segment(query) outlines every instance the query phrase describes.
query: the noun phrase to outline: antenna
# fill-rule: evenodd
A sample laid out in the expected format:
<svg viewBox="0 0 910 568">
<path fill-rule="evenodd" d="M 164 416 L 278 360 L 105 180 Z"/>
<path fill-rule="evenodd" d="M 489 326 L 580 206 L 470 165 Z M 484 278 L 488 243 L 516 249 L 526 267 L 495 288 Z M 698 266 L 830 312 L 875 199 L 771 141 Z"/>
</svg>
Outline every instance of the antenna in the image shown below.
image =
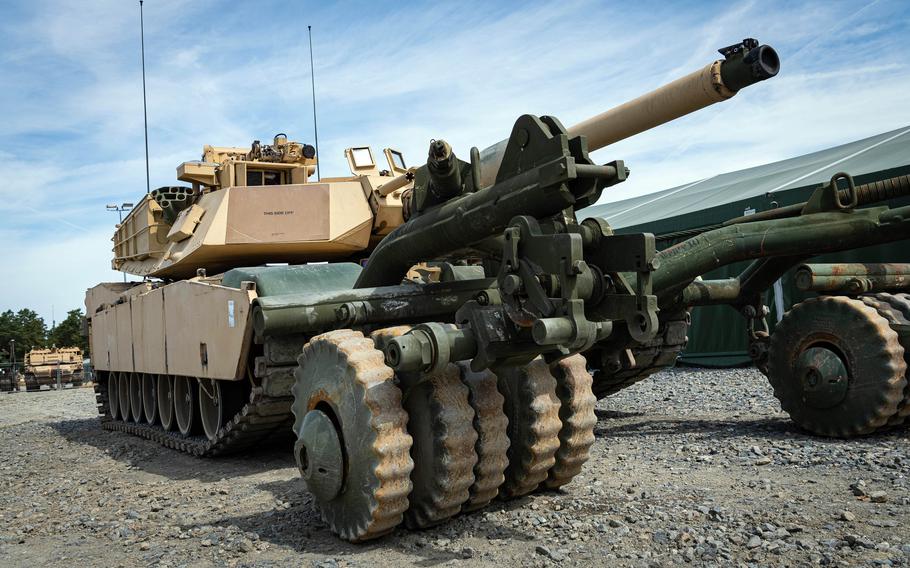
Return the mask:
<svg viewBox="0 0 910 568">
<path fill-rule="evenodd" d="M 310 52 L 311 74 L 312 97 L 313 102 L 314 133 L 316 156 L 316 163 L 317 181 L 321 181 L 321 176 L 319 158 L 318 129 L 317 130 L 316 109 L 315 83 L 313 57 L 312 36 L 311 26 L 308 24 L 309 48 Z"/>
<path fill-rule="evenodd" d="M 147 193 L 150 193 L 149 157 L 148 142 L 147 102 L 146 99 L 146 78 L 145 69 L 144 46 L 144 30 L 143 7 L 143 0 L 139 0 L 140 14 L 141 48 L 142 76 L 143 96 L 144 131 L 145 147 L 146 174 L 147 180 Z"/>
</svg>

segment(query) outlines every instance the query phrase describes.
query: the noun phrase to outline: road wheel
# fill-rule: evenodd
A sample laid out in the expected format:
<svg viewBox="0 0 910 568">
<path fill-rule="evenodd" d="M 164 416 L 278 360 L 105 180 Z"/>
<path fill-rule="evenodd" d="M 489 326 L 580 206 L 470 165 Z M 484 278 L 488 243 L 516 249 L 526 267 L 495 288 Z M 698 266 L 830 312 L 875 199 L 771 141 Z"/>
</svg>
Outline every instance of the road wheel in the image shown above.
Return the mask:
<svg viewBox="0 0 910 568">
<path fill-rule="evenodd" d="M 199 428 L 199 414 L 198 410 L 196 378 L 178 376 L 174 378 L 174 385 L 173 389 L 175 414 L 178 430 L 182 436 L 189 436 L 198 432 Z"/>
<path fill-rule="evenodd" d="M 129 388 L 130 414 L 132 421 L 138 424 L 143 421 L 143 403 L 142 380 L 141 374 L 137 373 L 132 373 L 129 380 Z"/>
<path fill-rule="evenodd" d="M 244 402 L 242 386 L 239 382 L 204 379 L 198 379 L 199 389 L 198 393 L 200 416 L 204 432 L 210 440 L 215 440 L 220 429 L 229 422 L 242 407 Z"/>
<path fill-rule="evenodd" d="M 473 426 L 474 412 L 468 400 L 468 387 L 462 383 L 460 369 L 456 364 L 449 364 L 442 371 L 423 377 L 405 392 L 403 406 L 408 415 L 408 430 L 413 440 L 411 451 L 414 466 L 411 476 L 413 487 L 409 497 L 410 506 L 405 515 L 405 524 L 410 528 L 425 528 L 436 524 L 458 513 L 470 496 L 469 490 L 474 482 L 474 467 L 477 462 L 475 447 L 478 436 Z"/>
<path fill-rule="evenodd" d="M 147 423 L 154 426 L 158 419 L 157 390 L 157 382 L 158 378 L 152 374 L 144 374 L 142 377 L 141 388 L 142 386 L 142 403 L 144 416 Z"/>
<path fill-rule="evenodd" d="M 174 379 L 167 375 L 160 375 L 156 382 L 157 408 L 161 425 L 165 431 L 170 431 L 174 429 L 175 421 L 174 390 L 173 392 Z"/>
</svg>

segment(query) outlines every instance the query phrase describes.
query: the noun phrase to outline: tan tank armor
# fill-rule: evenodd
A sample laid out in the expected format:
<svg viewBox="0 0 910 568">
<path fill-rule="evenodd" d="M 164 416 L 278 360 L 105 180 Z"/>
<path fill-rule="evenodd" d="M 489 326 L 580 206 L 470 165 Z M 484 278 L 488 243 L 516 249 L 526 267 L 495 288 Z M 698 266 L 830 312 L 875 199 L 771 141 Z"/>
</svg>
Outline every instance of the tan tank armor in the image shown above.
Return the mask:
<svg viewBox="0 0 910 568">
<path fill-rule="evenodd" d="M 344 152 L 352 175 L 312 180 L 316 166 L 314 147 L 289 140 L 281 133 L 269 145 L 254 141 L 250 149 L 204 145 L 202 160 L 181 163 L 177 170 L 177 179 L 192 185 L 159 188 L 146 195 L 120 224 L 113 238 L 113 269 L 129 273 L 170 279 L 189 278 L 202 268 L 212 274 L 237 266 L 276 262 L 294 263 L 364 258 L 381 238 L 402 223 L 401 194 L 413 184 L 401 153 L 388 147 L 383 153 L 387 167 L 380 166 L 370 147 L 351 147 Z"/>
</svg>

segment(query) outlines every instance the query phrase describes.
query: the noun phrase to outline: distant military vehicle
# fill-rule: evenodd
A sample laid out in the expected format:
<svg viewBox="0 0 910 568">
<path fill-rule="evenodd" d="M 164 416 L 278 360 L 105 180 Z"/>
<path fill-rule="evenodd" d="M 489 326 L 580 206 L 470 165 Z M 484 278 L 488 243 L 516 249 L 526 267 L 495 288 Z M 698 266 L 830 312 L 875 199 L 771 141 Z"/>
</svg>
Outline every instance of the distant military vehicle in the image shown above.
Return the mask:
<svg viewBox="0 0 910 568">
<path fill-rule="evenodd" d="M 53 347 L 49 349 L 32 349 L 26 354 L 24 362 L 24 380 L 27 391 L 39 390 L 42 385 L 56 386 L 59 380 L 59 385 L 70 384 L 77 387 L 83 383 L 83 355 L 81 349 L 75 347 L 63 348 Z"/>
<path fill-rule="evenodd" d="M 396 151 L 385 150 L 388 169 L 381 172 L 369 147 L 347 149 L 352 176 L 312 181 L 314 150 L 278 135 L 270 146 L 254 142 L 250 149 L 205 147 L 202 161 L 181 164 L 177 178 L 192 185 L 156 189 L 116 228 L 113 268 L 159 280 L 98 285 L 87 292 L 86 303 L 99 407 L 104 428 L 135 434 L 199 456 L 246 450 L 292 430 L 298 467 L 328 526 L 348 541 L 380 537 L 401 523 L 418 529 L 482 507 L 496 497 L 511 498 L 568 484 L 582 468 L 593 440 L 595 392 L 603 397 L 672 364 L 685 344 L 689 308 L 708 303 L 732 304 L 746 316 L 755 360 L 769 375 L 783 404 L 800 425 L 822 434 L 850 436 L 875 430 L 899 411 L 906 367 L 897 334 L 885 312 L 846 296 L 805 303 L 796 324 L 784 326 L 784 341 L 769 340 L 760 296 L 781 273 L 813 255 L 910 237 L 910 210 L 857 206 L 910 189 L 906 180 L 887 187 L 856 187 L 845 174 L 818 190 L 808 203 L 730 223 L 657 253 L 653 234 L 615 234 L 604 219 L 575 216 L 630 173 L 622 161 L 594 164 L 589 152 L 735 95 L 740 89 L 776 75 L 780 64 L 774 50 L 751 39 L 720 50 L 723 58 L 644 96 L 567 129 L 555 117 L 520 116 L 507 139 L 485 150 L 471 149 L 469 163 L 458 159 L 447 142 L 432 140 L 425 164 L 411 171 Z M 707 282 L 699 277 L 715 267 L 751 258 L 756 262 L 740 279 Z M 880 281 L 869 275 L 865 292 L 876 292 Z M 876 335 L 849 335 L 872 326 Z"/>
</svg>

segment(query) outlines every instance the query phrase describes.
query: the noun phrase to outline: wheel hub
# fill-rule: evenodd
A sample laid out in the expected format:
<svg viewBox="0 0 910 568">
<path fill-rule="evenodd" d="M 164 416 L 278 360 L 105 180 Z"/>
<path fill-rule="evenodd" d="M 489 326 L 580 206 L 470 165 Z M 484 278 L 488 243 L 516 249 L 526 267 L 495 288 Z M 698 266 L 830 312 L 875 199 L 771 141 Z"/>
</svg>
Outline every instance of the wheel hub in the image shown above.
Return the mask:
<svg viewBox="0 0 910 568">
<path fill-rule="evenodd" d="M 828 348 L 815 346 L 805 350 L 800 356 L 797 363 L 796 376 L 801 382 L 803 400 L 807 405 L 819 409 L 830 408 L 841 402 L 846 396 L 849 383 L 847 370 L 843 361 L 839 355 Z"/>
<path fill-rule="evenodd" d="M 342 448 L 339 434 L 330 417 L 320 410 L 316 409 L 307 412 L 302 423 L 298 440 L 295 445 L 295 455 L 298 467 L 309 491 L 320 501 L 328 501 L 336 497 L 341 489 L 344 477 Z"/>
</svg>

